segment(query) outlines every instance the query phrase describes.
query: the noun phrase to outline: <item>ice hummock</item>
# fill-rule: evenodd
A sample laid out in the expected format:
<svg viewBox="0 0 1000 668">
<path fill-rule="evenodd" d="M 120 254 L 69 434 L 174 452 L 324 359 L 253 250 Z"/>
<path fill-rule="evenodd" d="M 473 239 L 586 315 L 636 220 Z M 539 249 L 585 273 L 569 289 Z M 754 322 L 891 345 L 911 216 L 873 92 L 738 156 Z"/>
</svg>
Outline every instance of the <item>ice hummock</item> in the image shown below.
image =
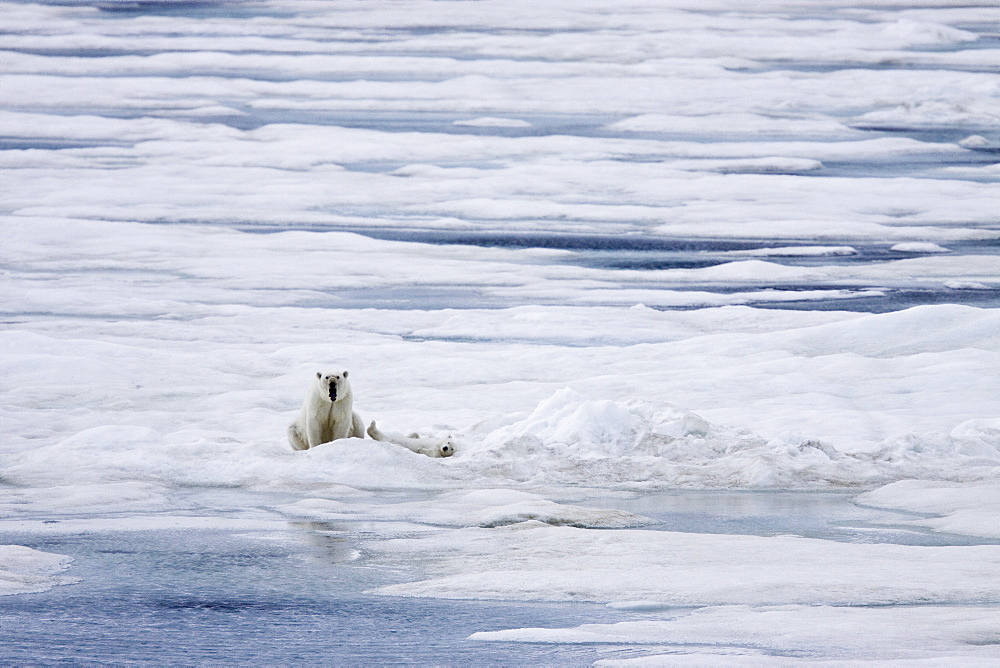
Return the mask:
<svg viewBox="0 0 1000 668">
<path fill-rule="evenodd" d="M 510 486 L 549 490 L 569 486 L 648 491 L 679 488 L 794 489 L 871 486 L 908 478 L 971 481 L 991 478 L 1000 460 L 997 420 L 974 420 L 957 425 L 950 433 L 898 436 L 861 450 L 840 449 L 828 442 L 791 433 L 767 439 L 747 429 L 716 424 L 686 410 L 641 400 L 592 400 L 566 387 L 539 403 L 527 417 L 501 416 L 457 432 L 458 454 L 443 463 L 391 444 L 353 438 L 323 445 L 300 454 L 295 452 L 275 438 L 246 442 L 204 429 L 162 433 L 146 427 L 108 426 L 86 429 L 62 441 L 11 454 L 6 478 L 28 489 L 11 491 L 15 502 L 0 508 L 8 514 L 25 510 L 91 512 L 168 508 L 169 486 L 233 486 L 264 491 L 306 492 L 320 485 L 339 495 L 338 489 L 443 490 L 459 485 L 471 489 Z M 470 512 L 466 502 L 458 500 L 458 514 Z"/>
</svg>

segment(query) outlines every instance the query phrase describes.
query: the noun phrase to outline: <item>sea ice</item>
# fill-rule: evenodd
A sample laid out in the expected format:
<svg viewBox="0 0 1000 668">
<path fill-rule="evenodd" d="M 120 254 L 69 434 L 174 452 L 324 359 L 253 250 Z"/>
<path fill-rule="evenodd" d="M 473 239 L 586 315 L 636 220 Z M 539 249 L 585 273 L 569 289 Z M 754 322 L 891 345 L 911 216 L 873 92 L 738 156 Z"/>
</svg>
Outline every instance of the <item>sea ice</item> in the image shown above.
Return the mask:
<svg viewBox="0 0 1000 668">
<path fill-rule="evenodd" d="M 789 660 L 996 662 L 999 553 L 996 525 L 1000 433 L 995 422 L 1000 346 L 996 147 L 999 124 L 995 8 L 956 2 L 883 6 L 763 1 L 747 12 L 715 0 L 402 2 L 388 3 L 177 3 L 79 4 L 0 3 L 0 31 L 4 32 L 0 228 L 4 302 L 0 399 L 4 454 L 0 529 L 40 538 L 178 529 L 251 532 L 273 539 L 291 524 L 351 536 L 350 560 L 393 577 L 364 586 L 398 596 L 611 602 L 622 622 L 557 629 L 481 629 L 475 640 L 658 645 L 634 663 L 779 663 Z M 899 530 L 967 544 L 949 547 L 854 543 L 789 536 L 665 532 L 601 499 L 676 490 L 858 490 L 860 504 L 896 509 Z M 350 369 L 360 415 L 401 433 L 457 436 L 456 456 L 435 461 L 388 443 L 352 439 L 294 453 L 283 439 L 306 377 L 329 364 Z M 65 582 L 69 558 L 20 546 L 0 546 L 0 593 L 42 592 Z"/>
<path fill-rule="evenodd" d="M 802 665 L 802 657 L 859 655 L 868 661 L 902 661 L 935 657 L 943 664 L 954 662 L 963 665 L 984 665 L 997 657 L 991 645 L 996 643 L 998 615 L 987 608 L 926 606 L 906 607 L 859 607 L 791 606 L 769 607 L 721 606 L 671 614 L 667 619 L 588 625 L 565 629 L 520 629 L 475 633 L 470 639 L 482 641 L 537 642 L 566 644 L 587 643 L 643 645 L 694 646 L 708 645 L 742 655 L 731 657 L 721 654 L 704 654 L 689 663 L 676 654 L 654 655 L 646 659 L 597 662 L 602 666 L 685 665 L 785 665 L 783 660 L 771 653 L 799 656 L 795 665 Z M 818 665 L 855 665 L 850 663 L 819 661 Z"/>
<path fill-rule="evenodd" d="M 528 521 L 536 521 L 555 526 L 573 526 L 589 528 L 625 528 L 641 526 L 651 523 L 649 519 L 623 511 L 583 507 L 553 502 L 540 495 L 511 489 L 484 489 L 480 490 L 443 493 L 430 500 L 366 506 L 357 503 L 347 504 L 339 501 L 322 499 L 305 499 L 278 509 L 290 515 L 323 520 L 349 519 L 361 516 L 380 520 L 417 522 L 439 526 L 474 526 L 490 528 L 515 524 Z"/>
<path fill-rule="evenodd" d="M 739 256 L 782 257 L 811 256 L 838 256 L 855 255 L 858 251 L 850 246 L 793 246 L 787 247 L 764 248 L 747 250 L 727 251 L 726 255 Z"/>
<path fill-rule="evenodd" d="M 789 536 L 772 537 L 696 534 L 628 529 L 613 531 L 552 526 L 534 520 L 493 529 L 464 528 L 384 541 L 370 546 L 386 559 L 421 564 L 427 579 L 380 587 L 376 591 L 383 595 L 483 599 L 618 602 L 652 601 L 670 606 L 779 605 L 787 604 L 849 606 L 995 603 L 1000 597 L 1000 585 L 994 576 L 1000 563 L 1000 545 L 941 547 L 842 543 Z"/>
<path fill-rule="evenodd" d="M 65 585 L 78 582 L 77 578 L 57 574 L 67 570 L 72 559 L 67 556 L 44 552 L 17 545 L 0 545 L 0 595 L 7 595 L 45 592 L 57 585 Z"/>
<path fill-rule="evenodd" d="M 935 517 L 906 520 L 907 523 L 940 531 L 992 538 L 1000 538 L 1000 482 L 993 480 L 964 484 L 924 480 L 903 480 L 860 495 L 857 499 L 857 503 L 935 515 Z M 1000 420 L 995 420 L 984 428 L 995 432 L 1000 429 Z"/>
<path fill-rule="evenodd" d="M 890 250 L 898 252 L 915 253 L 947 253 L 952 251 L 937 244 L 929 242 L 906 242 L 893 245 Z"/>
</svg>

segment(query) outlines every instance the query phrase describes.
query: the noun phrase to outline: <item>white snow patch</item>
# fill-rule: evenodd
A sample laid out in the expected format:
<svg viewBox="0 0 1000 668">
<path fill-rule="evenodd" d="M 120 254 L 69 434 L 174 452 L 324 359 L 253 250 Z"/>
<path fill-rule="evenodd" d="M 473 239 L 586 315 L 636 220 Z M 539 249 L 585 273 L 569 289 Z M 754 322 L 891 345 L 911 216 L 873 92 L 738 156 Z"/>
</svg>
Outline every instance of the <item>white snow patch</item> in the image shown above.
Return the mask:
<svg viewBox="0 0 1000 668">
<path fill-rule="evenodd" d="M 370 547 L 385 558 L 419 564 L 431 579 L 379 587 L 376 594 L 468 599 L 617 602 L 652 601 L 675 606 L 756 605 L 892 605 L 946 603 L 957 601 L 993 602 L 1000 598 L 1000 581 L 995 577 L 1000 567 L 1000 546 L 940 547 L 843 543 L 786 536 L 768 537 L 679 533 L 628 529 L 609 531 L 550 526 L 536 521 L 492 529 L 463 528 L 380 542 Z"/>
<path fill-rule="evenodd" d="M 985 290 L 990 288 L 983 283 L 975 281 L 955 280 L 944 281 L 944 286 L 949 289 L 960 290 Z"/>
<path fill-rule="evenodd" d="M 169 487 L 151 482 L 124 481 L 101 484 L 75 484 L 38 488 L 8 488 L 0 499 L 0 517 L 15 517 L 25 513 L 54 512 L 76 514 L 119 512 L 148 512 L 169 508 L 174 504 L 169 495 Z"/>
<path fill-rule="evenodd" d="M 945 102 L 935 101 L 905 102 L 894 107 L 866 113 L 853 119 L 850 125 L 857 128 L 901 128 L 954 127 L 982 127 L 994 129 L 1000 126 L 1000 114 L 994 100 L 983 98 L 973 98 L 960 101 Z"/>
<path fill-rule="evenodd" d="M 904 242 L 893 245 L 890 250 L 897 252 L 934 254 L 939 253 L 948 253 L 952 251 L 932 242 Z"/>
<path fill-rule="evenodd" d="M 72 584 L 79 581 L 79 578 L 57 575 L 68 568 L 72 558 L 62 555 L 44 552 L 18 545 L 0 545 L 0 596 L 8 595 L 45 592 L 57 585 Z"/>
<path fill-rule="evenodd" d="M 727 251 L 726 255 L 734 256 L 785 257 L 845 256 L 857 254 L 857 250 L 851 246 L 789 246 L 785 247 L 778 247 Z"/>
<path fill-rule="evenodd" d="M 712 646 L 743 655 L 701 654 L 698 662 L 689 657 L 668 654 L 630 660 L 605 660 L 595 664 L 603 666 L 686 665 L 790 665 L 793 661 L 771 653 L 820 655 L 825 657 L 862 654 L 870 660 L 900 661 L 936 657 L 945 663 L 972 661 L 972 666 L 996 657 L 991 645 L 999 639 L 996 610 L 988 607 L 840 607 L 795 605 L 775 607 L 723 606 L 670 615 L 669 619 L 656 619 L 605 624 L 590 624 L 564 629 L 529 628 L 475 633 L 469 639 L 483 641 L 556 643 L 560 644 L 693 645 Z M 856 665 L 850 662 L 829 664 L 821 660 L 818 665 Z M 799 657 L 794 665 L 803 665 Z"/>
<path fill-rule="evenodd" d="M 971 135 L 958 142 L 960 146 L 972 149 L 978 149 L 989 148 L 993 145 L 991 141 L 980 135 Z"/>
<path fill-rule="evenodd" d="M 1000 480 L 988 480 L 975 483 L 959 484 L 943 481 L 906 480 L 896 482 L 859 496 L 857 503 L 912 512 L 933 514 L 938 517 L 909 520 L 910 524 L 926 527 L 939 531 L 963 534 L 988 538 L 1000 538 Z M 1000 431 L 1000 420 L 994 420 L 991 425 L 980 425 L 981 429 L 996 432 Z M 995 447 L 984 443 L 985 448 Z"/>
<path fill-rule="evenodd" d="M 717 172 L 723 174 L 803 174 L 823 169 L 823 163 L 817 160 L 802 158 L 794 158 L 776 156 L 770 157 L 724 160 L 682 160 L 671 163 L 672 167 L 683 170 Z"/>
<path fill-rule="evenodd" d="M 979 37 L 974 33 L 942 24 L 908 19 L 902 19 L 884 27 L 881 31 L 881 36 L 887 39 L 899 41 L 908 45 L 930 45 L 975 42 Z"/>
<path fill-rule="evenodd" d="M 618 121 L 607 126 L 611 131 L 692 134 L 737 134 L 793 135 L 804 136 L 819 135 L 850 136 L 858 132 L 833 119 L 821 117 L 806 118 L 780 117 L 749 113 L 709 113 L 694 116 L 659 114 L 646 114 Z"/>
<path fill-rule="evenodd" d="M 437 495 L 432 500 L 368 505 L 356 503 L 347 504 L 331 500 L 308 499 L 277 508 L 283 512 L 292 515 L 324 520 L 356 518 L 360 516 L 386 521 L 399 521 L 416 522 L 440 526 L 473 527 L 499 527 L 529 521 L 536 521 L 555 526 L 563 525 L 590 528 L 625 528 L 646 525 L 652 520 L 623 511 L 600 509 L 557 503 L 546 499 L 540 495 L 511 489 L 483 489 L 472 491 L 450 492 Z"/>
</svg>

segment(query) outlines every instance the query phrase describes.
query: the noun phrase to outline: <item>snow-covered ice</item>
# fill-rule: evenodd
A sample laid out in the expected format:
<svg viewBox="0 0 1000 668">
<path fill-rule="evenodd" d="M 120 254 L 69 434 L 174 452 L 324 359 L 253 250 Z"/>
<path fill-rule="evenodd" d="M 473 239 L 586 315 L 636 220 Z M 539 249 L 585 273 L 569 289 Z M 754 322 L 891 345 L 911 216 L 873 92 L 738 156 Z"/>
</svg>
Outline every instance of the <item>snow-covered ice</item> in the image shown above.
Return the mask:
<svg viewBox="0 0 1000 668">
<path fill-rule="evenodd" d="M 929 514 L 933 517 L 909 520 L 911 524 L 928 527 L 938 531 L 945 531 L 989 538 L 1000 538 L 1000 482 L 994 479 L 968 484 L 957 484 L 944 481 L 914 480 L 899 481 L 858 496 L 858 503 Z"/>
<path fill-rule="evenodd" d="M 920 665 L 920 659 L 927 659 L 930 665 L 988 665 L 996 658 L 987 648 L 997 640 L 996 615 L 988 616 L 977 610 L 944 608 L 938 606 L 865 608 L 818 606 L 780 606 L 768 607 L 723 606 L 672 615 L 668 620 L 582 626 L 566 630 L 528 629 L 475 634 L 474 639 L 492 641 L 621 644 L 657 644 L 671 646 L 675 652 L 642 660 L 604 661 L 597 663 L 602 666 L 677 665 L 757 665 L 762 666 L 810 663 L 816 655 L 836 656 L 861 655 L 858 663 L 821 661 L 819 665 L 868 665 L 899 661 L 901 665 Z M 705 652 L 704 645 L 722 645 L 738 648 L 729 655 Z M 796 661 L 774 657 L 775 653 L 798 656 Z"/>
<path fill-rule="evenodd" d="M 308 663 L 342 651 L 362 662 L 656 665 L 778 665 L 795 661 L 978 665 L 997 661 L 1000 565 L 1000 218 L 1000 63 L 995 7 L 990 2 L 756 2 L 751 10 L 723 2 L 645 1 L 171 2 L 0 2 L 0 71 L 0 323 L 0 594 L 11 594 L 0 658 L 13 662 L 169 662 L 182 645 L 190 662 Z M 388 443 L 356 438 L 294 453 L 283 437 L 314 371 L 330 367 L 350 369 L 356 410 L 388 431 L 456 440 L 456 455 L 435 460 Z M 456 619 L 438 643 L 391 653 L 389 626 L 417 642 L 437 615 Z M 357 645 L 315 645 L 291 655 L 303 628 L 333 644 L 349 621 L 365 619 Z M 42 639 L 94 614 L 108 635 L 79 634 L 75 648 Z M 719 493 L 776 506 L 755 516 L 712 501 Z M 116 635 L 123 619 L 138 620 L 149 652 Z M 217 640 L 219 610 L 241 620 L 231 640 Z M 265 627 L 273 636 L 254 656 L 237 649 Z M 183 642 L 168 617 L 199 614 Z M 815 506 L 826 520 L 790 521 L 793 510 Z M 687 495 L 680 511 L 661 495 Z"/>
<path fill-rule="evenodd" d="M 668 606 L 696 607 L 741 604 L 810 604 L 844 606 L 897 605 L 958 602 L 994 603 L 1000 596 L 997 580 L 993 576 L 1000 561 L 1000 546 L 938 547 L 839 543 L 795 537 L 735 536 L 627 530 L 612 533 L 569 527 L 555 527 L 537 520 L 495 529 L 472 528 L 388 541 L 375 548 L 391 557 L 431 562 L 443 575 L 426 580 L 383 587 L 382 593 L 410 596 L 435 595 L 450 598 L 478 598 L 615 602 L 652 601 Z"/>
<path fill-rule="evenodd" d="M 57 574 L 67 570 L 72 559 L 66 556 L 44 552 L 17 545 L 0 545 L 0 595 L 7 595 L 44 592 L 55 586 L 75 583 L 78 579 Z"/>
</svg>

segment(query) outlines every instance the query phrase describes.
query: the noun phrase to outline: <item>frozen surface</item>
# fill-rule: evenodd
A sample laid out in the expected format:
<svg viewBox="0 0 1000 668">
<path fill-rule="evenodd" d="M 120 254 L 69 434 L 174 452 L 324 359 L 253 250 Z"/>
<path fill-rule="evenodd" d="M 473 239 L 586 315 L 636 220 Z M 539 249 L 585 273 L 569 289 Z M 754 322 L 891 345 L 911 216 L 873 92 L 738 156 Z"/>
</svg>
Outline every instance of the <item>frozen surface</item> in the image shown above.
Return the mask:
<svg viewBox="0 0 1000 668">
<path fill-rule="evenodd" d="M 858 499 L 858 503 L 934 515 L 933 517 L 910 520 L 912 524 L 937 530 L 1000 539 L 1000 482 L 993 480 L 961 485 L 938 481 L 907 480 L 891 484 L 861 495 Z"/>
<path fill-rule="evenodd" d="M 416 596 L 434 595 L 447 598 L 535 600 L 574 600 L 612 603 L 652 601 L 666 607 L 714 606 L 740 604 L 813 604 L 847 606 L 896 605 L 956 602 L 995 603 L 1000 597 L 995 574 L 1000 555 L 999 546 L 934 547 L 879 544 L 852 544 L 783 536 L 765 537 L 624 530 L 612 533 L 549 525 L 535 521 L 492 530 L 472 528 L 388 541 L 375 548 L 404 561 L 419 559 L 433 564 L 447 574 L 427 580 L 390 586 L 378 590 L 385 594 Z"/>
<path fill-rule="evenodd" d="M 567 525 L 588 528 L 626 528 L 655 523 L 650 519 L 620 510 L 590 508 L 553 502 L 538 495 L 509 489 L 485 489 L 472 492 L 453 492 L 441 494 L 431 500 L 366 507 L 359 503 L 348 504 L 340 501 L 321 499 L 306 499 L 278 509 L 289 515 L 327 521 L 351 519 L 359 517 L 412 521 L 441 526 L 475 526 L 487 528 L 517 524 L 527 521 L 540 521 L 549 525 Z"/>
<path fill-rule="evenodd" d="M 48 553 L 17 545 L 0 545 L 0 595 L 7 595 L 46 592 L 53 586 L 76 583 L 78 578 L 56 575 L 67 569 L 72 559 L 63 555 Z"/>
<path fill-rule="evenodd" d="M 653 1 L 154 2 L 0 2 L 0 112 L 0 365 L 0 582 L 5 602 L 0 660 L 13 662 L 308 663 L 332 655 L 364 663 L 498 664 L 860 662 L 977 664 L 997 660 L 997 479 L 1000 474 L 1000 224 L 1000 39 L 994 2 L 756 2 L 750 11 L 727 2 Z M 359 413 L 389 431 L 457 439 L 456 456 L 434 460 L 390 444 L 354 439 L 293 453 L 283 438 L 312 372 L 332 365 L 350 370 Z"/>
<path fill-rule="evenodd" d="M 814 606 L 747 607 L 743 606 L 723 606 L 672 615 L 670 619 L 602 625 L 589 625 L 568 629 L 523 629 L 475 634 L 472 639 L 487 641 L 581 644 L 654 644 L 675 646 L 678 654 L 685 645 L 695 652 L 698 645 L 724 645 L 739 649 L 731 650 L 735 657 L 703 655 L 700 665 L 774 665 L 775 653 L 796 656 L 802 661 L 820 656 L 859 655 L 867 661 L 910 660 L 931 656 L 944 663 L 959 662 L 965 665 L 986 665 L 997 656 L 990 646 L 996 644 L 998 614 L 982 608 L 943 608 L 935 606 L 890 608 L 865 608 Z M 659 665 L 683 665 L 683 657 L 676 654 L 657 657 Z M 598 665 L 658 665 L 656 661 L 604 661 Z"/>
</svg>

